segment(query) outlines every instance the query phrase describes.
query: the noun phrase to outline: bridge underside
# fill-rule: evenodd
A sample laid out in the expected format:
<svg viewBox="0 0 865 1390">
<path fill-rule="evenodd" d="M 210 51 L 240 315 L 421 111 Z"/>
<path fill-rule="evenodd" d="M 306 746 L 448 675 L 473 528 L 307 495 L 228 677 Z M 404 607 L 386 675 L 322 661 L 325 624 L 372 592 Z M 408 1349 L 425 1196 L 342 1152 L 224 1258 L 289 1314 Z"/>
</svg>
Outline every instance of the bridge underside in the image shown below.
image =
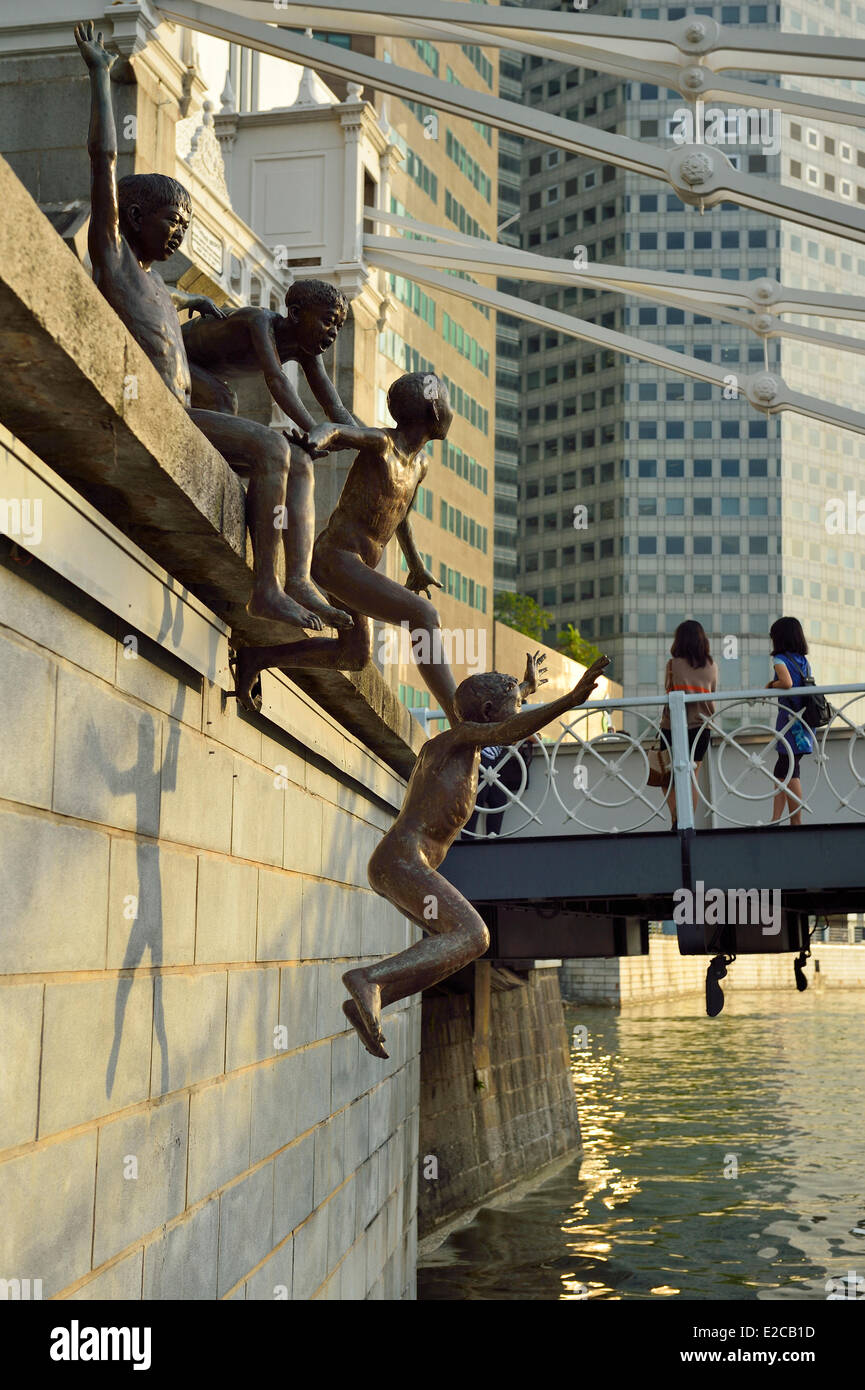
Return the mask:
<svg viewBox="0 0 865 1390">
<path fill-rule="evenodd" d="M 865 825 L 838 824 L 821 826 L 751 828 L 663 834 L 653 833 L 457 842 L 449 853 L 441 872 L 479 909 L 491 930 L 490 955 L 504 961 L 540 957 L 581 957 L 644 954 L 648 952 L 648 920 L 674 919 L 674 894 L 683 887 L 698 896 L 700 891 L 764 890 L 764 903 L 781 901 L 781 916 L 768 932 L 765 918 L 742 925 L 690 922 L 677 927 L 682 954 L 731 951 L 737 954 L 797 951 L 808 941 L 808 914 L 838 914 L 865 910 Z"/>
</svg>

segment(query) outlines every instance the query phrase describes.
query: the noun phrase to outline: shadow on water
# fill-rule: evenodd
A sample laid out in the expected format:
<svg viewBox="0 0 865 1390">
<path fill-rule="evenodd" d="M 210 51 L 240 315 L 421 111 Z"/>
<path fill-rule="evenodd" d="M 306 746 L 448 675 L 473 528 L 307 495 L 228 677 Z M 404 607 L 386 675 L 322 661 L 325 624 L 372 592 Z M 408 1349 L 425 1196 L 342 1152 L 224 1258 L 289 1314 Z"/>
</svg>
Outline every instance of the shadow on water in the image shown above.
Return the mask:
<svg viewBox="0 0 865 1390">
<path fill-rule="evenodd" d="M 692 1300 L 823 1299 L 850 1270 L 865 1270 L 865 1213 L 865 1173 L 860 1148 L 865 1112 L 865 1084 L 856 1065 L 865 1050 L 865 991 L 795 993 L 791 991 L 739 992 L 730 987 L 723 1016 L 708 1021 L 700 998 L 659 1001 L 622 1014 L 592 1006 L 568 1007 L 565 1017 L 575 1045 L 582 1025 L 589 1032 L 586 1048 L 572 1047 L 572 1066 L 584 1144 L 584 1154 L 537 1189 L 509 1206 L 482 1209 L 475 1220 L 422 1260 L 417 1295 L 424 1300 L 688 1299 Z"/>
</svg>

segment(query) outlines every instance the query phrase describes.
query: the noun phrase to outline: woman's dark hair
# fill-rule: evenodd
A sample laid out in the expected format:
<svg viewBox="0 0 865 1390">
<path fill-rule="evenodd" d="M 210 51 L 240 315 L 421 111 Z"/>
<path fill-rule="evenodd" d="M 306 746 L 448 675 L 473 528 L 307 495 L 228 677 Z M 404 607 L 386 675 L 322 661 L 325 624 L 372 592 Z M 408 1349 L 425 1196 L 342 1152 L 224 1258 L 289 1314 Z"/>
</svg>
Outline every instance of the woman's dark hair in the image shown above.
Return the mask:
<svg viewBox="0 0 865 1390">
<path fill-rule="evenodd" d="M 808 646 L 801 623 L 795 617 L 782 617 L 774 622 L 770 629 L 770 636 L 772 643 L 772 655 L 784 653 L 796 654 L 806 656 L 808 652 Z"/>
<path fill-rule="evenodd" d="M 707 635 L 702 625 L 694 620 L 686 620 L 677 627 L 671 648 L 671 656 L 686 659 L 692 668 L 698 669 L 710 663 L 712 659 Z"/>
</svg>

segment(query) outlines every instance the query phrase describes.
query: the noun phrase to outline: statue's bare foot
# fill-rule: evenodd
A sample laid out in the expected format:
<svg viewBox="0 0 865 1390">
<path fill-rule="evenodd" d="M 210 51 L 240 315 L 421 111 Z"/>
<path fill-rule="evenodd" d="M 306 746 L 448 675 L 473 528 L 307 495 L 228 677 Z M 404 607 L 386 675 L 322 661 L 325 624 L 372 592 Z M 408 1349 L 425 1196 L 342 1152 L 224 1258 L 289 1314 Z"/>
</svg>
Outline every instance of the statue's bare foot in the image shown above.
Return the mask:
<svg viewBox="0 0 865 1390">
<path fill-rule="evenodd" d="M 257 664 L 254 648 L 241 648 L 236 650 L 229 656 L 229 667 L 234 677 L 235 687 L 232 693 L 238 700 L 238 704 L 251 713 L 260 712 L 262 705 L 262 691 L 260 677 L 261 667 Z"/>
<path fill-rule="evenodd" d="M 342 1006 L 345 1015 L 358 1034 L 366 1050 L 372 1055 L 382 1059 L 388 1059 L 389 1055 L 380 1042 L 370 1034 L 362 1018 L 357 1005 L 353 1000 L 347 1000 Z"/>
<path fill-rule="evenodd" d="M 255 589 L 247 605 L 247 611 L 250 615 L 274 620 L 302 630 L 320 631 L 323 626 L 322 620 L 317 616 L 296 602 L 279 588 Z"/>
<path fill-rule="evenodd" d="M 347 1003 L 344 1007 L 344 1011 L 358 1031 L 366 1048 L 374 1055 L 386 1058 L 388 1054 L 383 1050 L 384 1036 L 381 1028 L 380 1015 L 381 1007 L 379 986 L 370 983 L 363 968 L 346 972 L 342 977 L 342 981 L 351 995 L 359 1015 L 360 1028 L 348 1011 L 351 1006 Z"/>
<path fill-rule="evenodd" d="M 286 582 L 286 592 L 307 610 L 315 614 L 322 619 L 324 624 L 340 630 L 346 630 L 353 627 L 353 621 L 350 615 L 345 611 L 330 605 L 312 582 L 305 579 L 293 579 Z"/>
</svg>

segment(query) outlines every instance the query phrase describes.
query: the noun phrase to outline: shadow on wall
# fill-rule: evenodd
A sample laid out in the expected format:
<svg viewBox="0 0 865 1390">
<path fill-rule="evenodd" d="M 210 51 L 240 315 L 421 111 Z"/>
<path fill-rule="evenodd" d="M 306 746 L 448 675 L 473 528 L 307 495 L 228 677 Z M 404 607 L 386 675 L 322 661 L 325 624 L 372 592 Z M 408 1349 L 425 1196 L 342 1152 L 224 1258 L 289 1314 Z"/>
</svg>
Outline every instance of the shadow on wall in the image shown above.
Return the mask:
<svg viewBox="0 0 865 1390">
<path fill-rule="evenodd" d="M 155 756 L 157 730 L 153 718 L 144 716 L 139 725 L 137 757 L 133 765 L 124 770 L 116 769 L 105 759 L 96 727 L 91 723 L 87 731 L 87 752 L 101 772 L 113 796 L 134 795 L 136 799 L 136 831 L 147 834 L 147 811 L 155 794 L 157 805 L 162 793 L 176 789 L 179 724 L 186 698 L 186 686 L 179 685 L 171 711 L 172 722 L 161 766 Z M 138 841 L 136 845 L 136 893 L 123 901 L 133 921 L 121 968 L 130 972 L 139 966 L 148 949 L 152 966 L 159 967 L 163 962 L 163 897 L 159 845 Z M 131 974 L 119 977 L 115 1002 L 114 1035 L 106 1072 L 106 1095 L 111 1097 L 119 1056 L 126 1008 L 133 981 Z M 161 973 L 156 972 L 153 984 L 153 1021 L 161 1056 L 161 1092 L 169 1091 L 169 1055 L 163 1005 Z M 179 643 L 183 626 L 183 606 L 179 602 L 172 617 L 171 596 L 165 591 L 163 615 L 156 641 L 161 644 L 171 631 L 175 643 Z"/>
</svg>

